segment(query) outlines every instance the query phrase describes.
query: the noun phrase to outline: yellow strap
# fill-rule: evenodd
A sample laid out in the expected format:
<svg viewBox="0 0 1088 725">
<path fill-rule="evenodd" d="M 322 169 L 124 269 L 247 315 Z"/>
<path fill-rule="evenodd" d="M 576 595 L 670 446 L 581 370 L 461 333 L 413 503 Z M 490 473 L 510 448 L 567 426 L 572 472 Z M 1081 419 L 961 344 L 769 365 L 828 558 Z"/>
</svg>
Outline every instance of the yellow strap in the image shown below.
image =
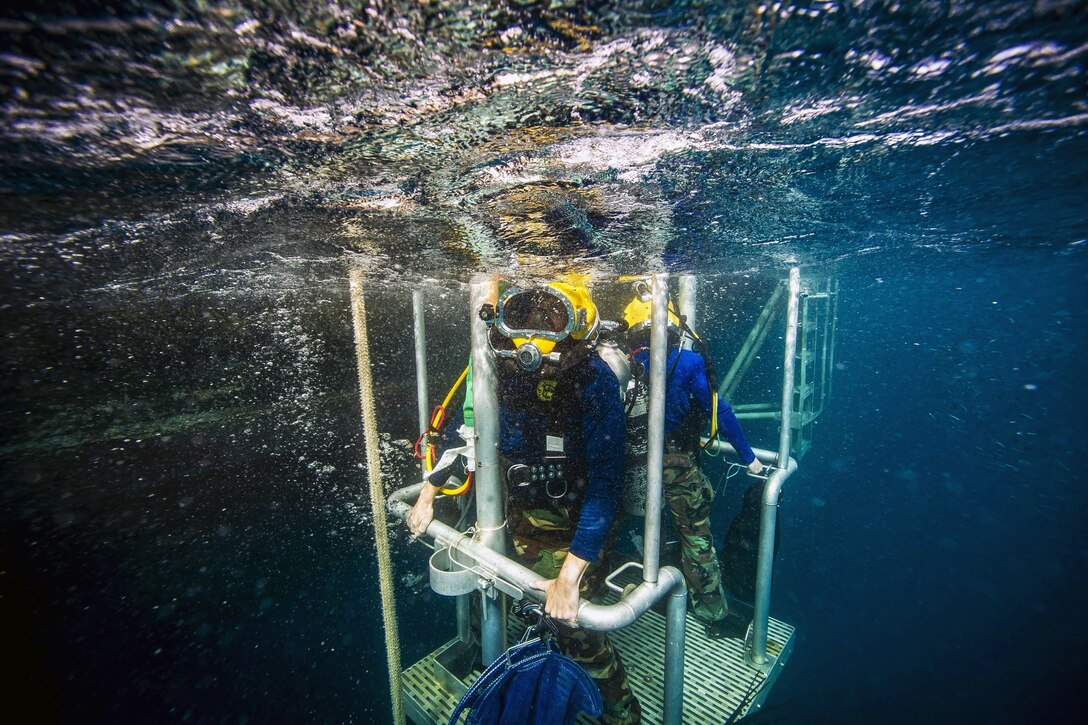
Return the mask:
<svg viewBox="0 0 1088 725">
<path fill-rule="evenodd" d="M 712 394 L 712 405 L 711 418 L 710 439 L 712 440 L 717 436 L 718 424 L 718 395 L 715 390 Z"/>
<path fill-rule="evenodd" d="M 716 440 L 718 433 L 718 396 L 716 391 L 712 391 L 711 421 L 710 432 L 708 437 L 706 443 L 702 445 L 702 450 L 707 456 L 715 457 L 715 453 L 711 452 L 711 445 Z"/>
<path fill-rule="evenodd" d="M 452 489 L 444 488 L 440 489 L 440 493 L 441 493 L 447 496 L 458 496 L 464 494 L 467 490 L 469 486 L 469 482 L 467 479 L 461 486 Z"/>
</svg>

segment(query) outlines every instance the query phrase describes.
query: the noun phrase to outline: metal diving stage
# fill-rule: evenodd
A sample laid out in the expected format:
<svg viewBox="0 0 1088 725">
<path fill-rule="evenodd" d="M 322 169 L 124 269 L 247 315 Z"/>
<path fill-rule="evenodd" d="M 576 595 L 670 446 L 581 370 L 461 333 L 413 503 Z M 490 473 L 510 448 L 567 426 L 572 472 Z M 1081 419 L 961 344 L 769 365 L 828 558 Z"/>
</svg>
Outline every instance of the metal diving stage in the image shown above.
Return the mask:
<svg viewBox="0 0 1088 725">
<path fill-rule="evenodd" d="M 612 593 L 600 600 L 579 602 L 578 626 L 608 633 L 627 667 L 630 684 L 640 702 L 644 722 L 671 725 L 727 725 L 760 710 L 794 649 L 795 628 L 769 616 L 779 496 L 810 444 L 813 422 L 823 411 L 834 366 L 834 322 L 838 288 L 831 279 L 824 285 L 802 285 L 800 270 L 794 267 L 774 290 L 720 388 L 723 396 L 741 395 L 739 387 L 767 339 L 783 339 L 780 400 L 734 405 L 739 418 L 777 422 L 778 448 L 752 450 L 765 467 L 764 484 L 759 498 L 757 555 L 754 564 L 753 606 L 730 600 L 730 608 L 749 623 L 744 637 L 710 638 L 701 622 L 687 611 L 687 586 L 681 571 L 660 561 L 662 546 L 665 365 L 669 275 L 650 276 L 652 308 L 649 378 L 647 478 L 641 563 L 629 561 L 605 580 Z M 505 533 L 505 510 L 498 455 L 498 402 L 495 365 L 488 347 L 486 321 L 476 313 L 497 297 L 497 280 L 481 275 L 469 287 L 475 463 L 475 524 L 463 531 L 435 518 L 424 533 L 436 549 L 430 567 L 432 590 L 456 598 L 458 635 L 403 671 L 396 662 L 395 637 L 387 640 L 391 688 L 404 696 L 394 703 L 394 720 L 406 717 L 418 725 L 444 725 L 469 686 L 480 676 L 483 666 L 500 658 L 508 645 L 521 637 L 526 623 L 507 613 L 510 601 L 541 600 L 537 575 L 509 556 Z M 413 292 L 419 430 L 429 429 L 423 292 Z M 355 321 L 364 422 L 374 417 L 361 287 L 356 285 Z M 387 498 L 388 514 L 404 521 L 424 485 L 421 481 L 398 489 Z M 679 313 L 689 320 L 695 319 L 695 278 L 684 274 L 679 283 Z M 737 456 L 732 447 L 721 440 L 706 440 L 707 451 Z M 378 471 L 375 425 L 366 438 L 375 452 L 367 471 Z M 379 475 L 370 485 L 375 501 L 384 501 Z M 392 604 L 382 603 L 388 625 Z M 467 643 L 477 631 L 480 645 Z M 785 322 L 779 338 L 778 320 Z M 481 607 L 469 606 L 473 596 Z"/>
</svg>

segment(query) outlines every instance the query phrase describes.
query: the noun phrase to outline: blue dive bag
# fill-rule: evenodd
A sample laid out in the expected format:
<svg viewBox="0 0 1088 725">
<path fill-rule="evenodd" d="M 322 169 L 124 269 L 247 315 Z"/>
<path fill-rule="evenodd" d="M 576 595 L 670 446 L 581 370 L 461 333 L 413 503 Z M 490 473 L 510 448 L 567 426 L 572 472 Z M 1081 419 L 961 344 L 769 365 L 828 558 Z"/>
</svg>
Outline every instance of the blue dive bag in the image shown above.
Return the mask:
<svg viewBox="0 0 1088 725">
<path fill-rule="evenodd" d="M 466 725 L 571 725 L 582 710 L 594 718 L 603 715 L 603 701 L 598 687 L 581 666 L 557 650 L 552 637 L 545 634 L 514 645 L 486 669 L 461 699 L 450 718 L 449 725 L 456 725 L 462 713 L 468 709 Z"/>
</svg>

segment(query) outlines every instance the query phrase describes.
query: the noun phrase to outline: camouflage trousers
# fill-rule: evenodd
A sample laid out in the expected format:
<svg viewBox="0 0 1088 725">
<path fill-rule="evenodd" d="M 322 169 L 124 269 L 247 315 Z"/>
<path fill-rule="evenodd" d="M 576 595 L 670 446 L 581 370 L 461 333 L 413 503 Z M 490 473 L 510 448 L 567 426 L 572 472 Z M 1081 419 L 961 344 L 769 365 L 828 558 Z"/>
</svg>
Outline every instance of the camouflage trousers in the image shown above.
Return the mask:
<svg viewBox="0 0 1088 725">
<path fill-rule="evenodd" d="M 568 553 L 575 532 L 577 507 L 549 501 L 524 502 L 512 497 L 509 501 L 507 515 L 517 559 L 545 579 L 556 578 Z M 604 702 L 605 710 L 602 722 L 608 725 L 633 725 L 641 722 L 641 708 L 629 685 L 625 668 L 610 639 L 604 633 L 559 625 L 560 632 L 557 641 L 562 652 L 582 666 L 598 685 Z M 581 583 L 582 596 L 591 596 L 600 586 L 606 573 L 595 561 L 589 567 Z"/>
<path fill-rule="evenodd" d="M 713 499 L 713 488 L 708 478 L 699 470 L 694 456 L 688 453 L 669 451 L 664 457 L 664 494 L 678 532 L 682 556 L 682 567 L 688 587 L 693 613 L 702 620 L 710 622 L 725 619 L 728 611 L 722 588 L 720 568 L 710 528 L 710 510 Z"/>
</svg>

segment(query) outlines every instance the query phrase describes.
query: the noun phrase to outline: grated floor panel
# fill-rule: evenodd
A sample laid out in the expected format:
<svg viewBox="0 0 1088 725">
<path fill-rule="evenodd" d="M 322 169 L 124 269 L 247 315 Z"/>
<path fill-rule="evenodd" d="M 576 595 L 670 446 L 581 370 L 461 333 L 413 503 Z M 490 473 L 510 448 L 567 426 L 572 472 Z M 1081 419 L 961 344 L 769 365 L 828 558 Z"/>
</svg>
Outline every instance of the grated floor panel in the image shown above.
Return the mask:
<svg viewBox="0 0 1088 725">
<path fill-rule="evenodd" d="M 693 725 L 723 724 L 738 711 L 738 718 L 759 709 L 792 650 L 794 630 L 792 626 L 771 618 L 769 627 L 768 653 L 778 658 L 775 668 L 765 674 L 745 663 L 743 656 L 744 642 L 739 639 L 713 639 L 706 636 L 702 624 L 688 613 L 685 652 L 684 722 Z M 631 685 L 641 703 L 644 723 L 661 723 L 663 707 L 663 668 L 665 637 L 664 616 L 650 610 L 630 627 L 610 634 L 628 670 Z M 417 725 L 445 724 L 460 698 L 434 678 L 434 658 L 454 641 L 450 641 L 405 671 L 402 676 L 406 712 Z M 518 622 L 511 617 L 511 642 L 520 634 Z M 465 684 L 470 684 L 478 674 L 473 673 Z"/>
</svg>

